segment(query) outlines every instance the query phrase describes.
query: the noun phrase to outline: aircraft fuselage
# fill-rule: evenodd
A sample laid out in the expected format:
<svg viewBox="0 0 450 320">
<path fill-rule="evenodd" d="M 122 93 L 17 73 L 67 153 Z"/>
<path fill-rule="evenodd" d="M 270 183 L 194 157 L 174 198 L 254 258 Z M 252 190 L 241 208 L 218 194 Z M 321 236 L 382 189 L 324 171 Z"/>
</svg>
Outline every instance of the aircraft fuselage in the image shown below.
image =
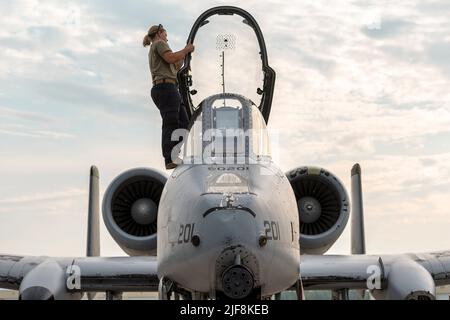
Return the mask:
<svg viewBox="0 0 450 320">
<path fill-rule="evenodd" d="M 287 178 L 273 163 L 239 165 L 235 164 L 219 165 L 215 164 L 183 165 L 177 168 L 169 178 L 162 194 L 158 213 L 158 276 L 168 278 L 184 288 L 213 296 L 218 292 L 226 292 L 233 297 L 244 297 L 251 286 L 251 291 L 260 290 L 261 296 L 268 296 L 286 289 L 293 285 L 299 278 L 299 243 L 297 206 L 294 194 Z"/>
</svg>

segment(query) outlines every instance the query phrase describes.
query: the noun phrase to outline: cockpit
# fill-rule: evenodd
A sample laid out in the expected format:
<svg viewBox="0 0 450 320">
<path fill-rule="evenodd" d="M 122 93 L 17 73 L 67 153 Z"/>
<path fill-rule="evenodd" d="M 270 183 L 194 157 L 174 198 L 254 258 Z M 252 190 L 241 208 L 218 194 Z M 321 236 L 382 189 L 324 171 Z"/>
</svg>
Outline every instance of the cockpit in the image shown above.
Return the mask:
<svg viewBox="0 0 450 320">
<path fill-rule="evenodd" d="M 214 95 L 205 99 L 200 105 L 194 117 L 189 133 L 184 144 L 183 163 L 188 164 L 246 164 L 270 160 L 270 147 L 268 133 L 264 119 L 259 110 L 250 100 L 240 95 L 226 93 Z"/>
</svg>

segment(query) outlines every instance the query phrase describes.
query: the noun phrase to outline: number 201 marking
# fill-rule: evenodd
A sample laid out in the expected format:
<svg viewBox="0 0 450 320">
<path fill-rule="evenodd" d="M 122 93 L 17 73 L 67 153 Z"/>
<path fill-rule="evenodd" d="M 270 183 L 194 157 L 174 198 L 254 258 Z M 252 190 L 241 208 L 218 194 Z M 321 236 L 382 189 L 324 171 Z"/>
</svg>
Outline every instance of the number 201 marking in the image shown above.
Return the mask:
<svg viewBox="0 0 450 320">
<path fill-rule="evenodd" d="M 187 224 L 185 225 L 181 224 L 180 227 L 178 239 L 178 244 L 186 243 L 190 242 L 193 235 L 194 229 L 195 224 L 193 223 L 191 224 Z"/>
<path fill-rule="evenodd" d="M 279 223 L 276 221 L 266 221 L 268 220 L 264 221 L 265 233 L 267 240 L 280 240 L 281 238 L 280 232 L 279 229 Z"/>
</svg>

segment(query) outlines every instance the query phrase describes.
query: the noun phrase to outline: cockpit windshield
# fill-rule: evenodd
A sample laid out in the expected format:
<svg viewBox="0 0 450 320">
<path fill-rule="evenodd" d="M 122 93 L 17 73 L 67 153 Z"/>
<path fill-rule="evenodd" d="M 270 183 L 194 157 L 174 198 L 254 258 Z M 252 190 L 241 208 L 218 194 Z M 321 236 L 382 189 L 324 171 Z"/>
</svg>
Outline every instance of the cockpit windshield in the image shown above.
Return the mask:
<svg viewBox="0 0 450 320">
<path fill-rule="evenodd" d="M 263 160 L 270 158 L 270 150 L 268 134 L 265 122 L 258 108 L 249 100 L 242 96 L 233 94 L 219 94 L 205 99 L 201 104 L 201 108 L 196 116 L 184 146 L 184 163 L 237 164 L 246 164 Z"/>
</svg>

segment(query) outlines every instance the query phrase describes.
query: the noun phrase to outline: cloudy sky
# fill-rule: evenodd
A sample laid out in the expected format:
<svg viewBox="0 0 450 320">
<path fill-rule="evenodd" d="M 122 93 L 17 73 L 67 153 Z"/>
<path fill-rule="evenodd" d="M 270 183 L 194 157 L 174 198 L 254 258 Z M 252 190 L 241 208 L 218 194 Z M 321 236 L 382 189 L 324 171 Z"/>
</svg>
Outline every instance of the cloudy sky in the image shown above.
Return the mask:
<svg viewBox="0 0 450 320">
<path fill-rule="evenodd" d="M 269 129 L 279 132 L 278 163 L 284 171 L 305 164 L 323 166 L 337 175 L 350 190 L 350 168 L 356 161 L 362 165 L 363 173 L 367 249 L 368 253 L 426 251 L 450 248 L 450 24 L 450 4 L 446 1 L 398 1 L 393 4 L 386 1 L 258 1 L 226 2 L 247 9 L 256 19 L 265 35 L 270 65 L 278 72 Z M 200 13 L 222 1 L 121 1 L 117 0 L 77 1 L 1 1 L 0 57 L 0 252 L 37 255 L 85 255 L 87 194 L 89 166 L 94 163 L 100 168 L 102 192 L 113 178 L 128 168 L 143 166 L 163 169 L 160 147 L 160 116 L 149 96 L 150 85 L 146 50 L 142 46 L 142 38 L 150 25 L 161 23 L 169 30 L 170 45 L 174 49 L 182 48 L 193 22 Z M 107 255 L 123 255 L 102 225 L 102 254 Z M 350 240 L 348 229 L 329 253 L 348 253 Z"/>
</svg>

